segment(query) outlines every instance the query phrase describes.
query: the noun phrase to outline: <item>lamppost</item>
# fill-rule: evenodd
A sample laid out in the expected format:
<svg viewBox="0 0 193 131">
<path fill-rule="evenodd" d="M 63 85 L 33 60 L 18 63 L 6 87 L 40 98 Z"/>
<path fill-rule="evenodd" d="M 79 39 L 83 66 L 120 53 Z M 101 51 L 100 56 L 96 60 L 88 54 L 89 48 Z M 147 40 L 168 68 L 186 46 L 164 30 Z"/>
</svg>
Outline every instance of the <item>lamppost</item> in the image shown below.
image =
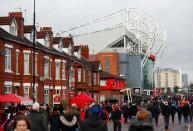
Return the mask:
<svg viewBox="0 0 193 131">
<path fill-rule="evenodd" d="M 35 42 L 35 30 L 36 32 L 35 25 L 35 0 L 34 1 L 34 8 L 33 21 L 33 83 L 32 87 L 33 93 L 32 98 L 33 96 L 33 102 L 35 102 L 35 95 L 34 97 L 35 91 L 35 45 L 36 47 Z"/>
</svg>

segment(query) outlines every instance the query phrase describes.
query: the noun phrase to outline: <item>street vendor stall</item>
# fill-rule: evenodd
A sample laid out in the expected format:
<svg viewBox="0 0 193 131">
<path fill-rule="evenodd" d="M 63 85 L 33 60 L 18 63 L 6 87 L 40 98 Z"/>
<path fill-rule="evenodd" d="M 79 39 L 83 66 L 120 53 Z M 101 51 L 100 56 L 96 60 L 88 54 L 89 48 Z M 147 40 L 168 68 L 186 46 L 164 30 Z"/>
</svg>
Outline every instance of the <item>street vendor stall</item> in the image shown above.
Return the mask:
<svg viewBox="0 0 193 131">
<path fill-rule="evenodd" d="M 30 99 L 20 96 L 13 94 L 10 93 L 10 94 L 1 95 L 0 98 L 0 102 L 7 102 L 14 103 L 18 103 L 22 105 L 32 105 L 33 103 L 34 102 Z"/>
<path fill-rule="evenodd" d="M 70 100 L 71 106 L 74 102 L 77 106 L 78 107 L 84 107 L 86 103 L 89 105 L 91 101 L 95 101 L 95 99 L 94 98 L 90 98 L 86 93 L 82 92 L 81 94 L 71 99 Z"/>
</svg>

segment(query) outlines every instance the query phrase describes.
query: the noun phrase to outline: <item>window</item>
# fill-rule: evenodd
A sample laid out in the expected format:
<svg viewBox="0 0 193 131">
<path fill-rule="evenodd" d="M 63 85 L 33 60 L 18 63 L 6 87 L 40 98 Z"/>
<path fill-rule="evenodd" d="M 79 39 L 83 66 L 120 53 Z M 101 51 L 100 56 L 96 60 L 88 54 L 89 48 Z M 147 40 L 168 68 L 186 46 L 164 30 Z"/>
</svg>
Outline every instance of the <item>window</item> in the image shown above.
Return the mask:
<svg viewBox="0 0 193 131">
<path fill-rule="evenodd" d="M 97 83 L 97 73 L 94 73 L 94 85 L 98 84 Z"/>
<path fill-rule="evenodd" d="M 69 50 L 68 49 L 69 53 L 67 54 L 71 55 L 72 49 L 72 47 L 70 43 Z"/>
<path fill-rule="evenodd" d="M 78 82 L 81 82 L 81 68 L 78 68 Z"/>
<path fill-rule="evenodd" d="M 45 46 L 50 47 L 49 40 L 49 39 L 48 35 L 47 35 L 44 41 Z"/>
<path fill-rule="evenodd" d="M 92 71 L 88 70 L 88 80 L 89 84 L 88 82 L 89 86 L 91 86 L 91 72 Z"/>
<path fill-rule="evenodd" d="M 48 78 L 49 77 L 48 72 L 49 74 L 49 67 L 48 69 L 49 63 L 49 59 L 48 58 L 44 58 L 44 77 Z"/>
<path fill-rule="evenodd" d="M 10 33 L 13 35 L 17 35 L 17 31 L 16 27 L 15 27 L 12 25 L 10 25 Z"/>
<path fill-rule="evenodd" d="M 65 72 L 65 62 L 62 62 L 62 79 L 65 80 L 66 79 L 65 76 L 66 75 Z"/>
<path fill-rule="evenodd" d="M 27 53 L 28 54 L 24 54 L 24 74 L 27 75 L 29 74 L 29 54 Z"/>
<path fill-rule="evenodd" d="M 65 98 L 65 90 L 62 90 L 62 94 L 64 100 Z"/>
<path fill-rule="evenodd" d="M 60 89 L 56 89 L 56 94 L 60 95 L 58 94 L 60 94 Z"/>
<path fill-rule="evenodd" d="M 7 94 L 11 93 L 11 86 L 5 86 L 5 94 Z"/>
<path fill-rule="evenodd" d="M 25 98 L 29 98 L 29 87 L 24 87 L 24 96 Z"/>
<path fill-rule="evenodd" d="M 50 60 L 50 80 L 52 77 L 51 75 L 52 71 L 52 60 Z"/>
<path fill-rule="evenodd" d="M 59 81 L 60 77 L 60 62 L 56 62 L 56 79 L 58 79 Z"/>
<path fill-rule="evenodd" d="M 11 70 L 11 48 L 5 48 L 5 72 L 10 72 Z"/>
<path fill-rule="evenodd" d="M 85 75 L 85 69 L 83 69 L 83 81 L 85 84 L 85 79 L 86 75 L 85 77 L 86 73 Z"/>
<path fill-rule="evenodd" d="M 33 41 L 33 32 L 31 32 L 30 35 L 30 41 Z"/>
<path fill-rule="evenodd" d="M 48 89 L 44 89 L 44 102 L 45 104 L 49 104 L 49 90 Z"/>
<path fill-rule="evenodd" d="M 108 72 L 110 71 L 109 63 L 110 65 L 109 61 L 109 58 L 106 58 L 105 61 L 105 71 Z"/>
<path fill-rule="evenodd" d="M 100 85 L 103 86 L 107 86 L 107 80 L 100 80 Z"/>
<path fill-rule="evenodd" d="M 19 69 L 19 60 L 18 62 L 19 58 L 19 52 L 16 52 L 16 74 L 20 73 L 19 72 L 18 67 Z"/>
</svg>

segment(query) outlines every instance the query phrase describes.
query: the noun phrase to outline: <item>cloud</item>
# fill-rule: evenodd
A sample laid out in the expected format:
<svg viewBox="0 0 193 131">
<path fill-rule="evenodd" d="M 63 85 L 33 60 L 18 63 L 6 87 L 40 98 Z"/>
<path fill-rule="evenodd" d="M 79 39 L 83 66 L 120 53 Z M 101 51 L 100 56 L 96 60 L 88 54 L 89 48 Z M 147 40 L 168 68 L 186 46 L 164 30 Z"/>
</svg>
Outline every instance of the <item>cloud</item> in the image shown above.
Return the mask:
<svg viewBox="0 0 193 131">
<path fill-rule="evenodd" d="M 193 10 L 193 0 L 130 0 L 36 0 L 36 5 L 37 9 L 36 11 L 37 17 L 37 21 L 40 26 L 51 26 L 55 32 L 65 30 L 84 23 L 117 11 L 126 8 L 140 8 L 152 14 L 158 18 L 161 24 L 165 26 L 167 33 L 167 43 L 168 45 L 163 56 L 159 61 L 158 66 L 173 67 L 180 67 L 183 72 L 187 72 L 189 75 L 190 81 L 193 81 L 193 57 L 192 53 L 193 45 Z M 4 16 L 8 14 L 9 11 L 14 11 L 19 10 L 15 8 L 21 7 L 23 9 L 27 9 L 27 23 L 32 25 L 33 15 L 33 0 L 1 0 L 0 16 Z"/>
</svg>

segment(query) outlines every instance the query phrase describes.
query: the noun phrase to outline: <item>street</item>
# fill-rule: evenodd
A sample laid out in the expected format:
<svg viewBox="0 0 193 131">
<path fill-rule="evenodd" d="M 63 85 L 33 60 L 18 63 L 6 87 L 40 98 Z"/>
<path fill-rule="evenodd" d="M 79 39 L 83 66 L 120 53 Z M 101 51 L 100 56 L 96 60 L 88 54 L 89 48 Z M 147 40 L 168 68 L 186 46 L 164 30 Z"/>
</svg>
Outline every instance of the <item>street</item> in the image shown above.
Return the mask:
<svg viewBox="0 0 193 131">
<path fill-rule="evenodd" d="M 182 116 L 181 124 L 178 123 L 177 113 L 175 116 L 175 120 L 173 124 L 171 121 L 171 117 L 170 119 L 170 123 L 169 128 L 168 130 L 165 129 L 164 121 L 164 117 L 161 115 L 160 114 L 158 126 L 154 126 L 154 130 L 156 131 L 193 131 L 193 123 L 190 123 L 189 121 L 189 125 L 190 126 L 186 127 L 185 128 L 183 118 Z M 129 124 L 122 123 L 122 131 L 128 131 L 129 128 Z M 112 122 L 108 122 L 108 131 L 113 131 L 113 124 Z"/>
</svg>

